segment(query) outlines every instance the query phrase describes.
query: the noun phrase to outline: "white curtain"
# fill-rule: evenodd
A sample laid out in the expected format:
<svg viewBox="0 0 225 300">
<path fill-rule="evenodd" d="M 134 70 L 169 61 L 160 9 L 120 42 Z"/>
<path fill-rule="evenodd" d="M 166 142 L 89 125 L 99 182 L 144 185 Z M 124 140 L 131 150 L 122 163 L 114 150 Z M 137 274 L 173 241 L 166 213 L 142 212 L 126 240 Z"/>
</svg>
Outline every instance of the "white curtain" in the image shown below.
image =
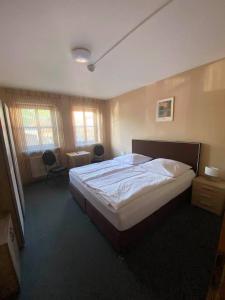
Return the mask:
<svg viewBox="0 0 225 300">
<path fill-rule="evenodd" d="M 94 144 L 101 143 L 108 149 L 108 142 L 106 138 L 107 134 L 106 105 L 105 101 L 80 97 L 67 96 L 55 94 L 38 92 L 32 92 L 24 90 L 6 89 L 2 89 L 1 93 L 1 99 L 6 103 L 9 108 L 10 116 L 16 148 L 19 165 L 23 182 L 26 183 L 31 180 L 31 173 L 29 164 L 28 155 L 33 152 L 42 151 L 46 149 L 58 149 L 60 155 L 61 163 L 65 165 L 67 162 L 65 153 L 68 152 L 80 150 L 80 148 L 91 151 Z"/>
</svg>

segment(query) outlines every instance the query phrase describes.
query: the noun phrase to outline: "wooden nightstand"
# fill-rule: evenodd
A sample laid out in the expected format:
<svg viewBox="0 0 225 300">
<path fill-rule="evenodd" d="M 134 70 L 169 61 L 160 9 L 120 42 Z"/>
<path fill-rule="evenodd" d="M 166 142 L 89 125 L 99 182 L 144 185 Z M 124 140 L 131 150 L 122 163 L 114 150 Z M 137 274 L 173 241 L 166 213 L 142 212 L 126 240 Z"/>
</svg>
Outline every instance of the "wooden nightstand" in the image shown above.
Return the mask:
<svg viewBox="0 0 225 300">
<path fill-rule="evenodd" d="M 85 151 L 79 151 L 81 152 L 76 152 L 66 153 L 67 159 L 68 157 L 68 167 L 71 168 L 72 168 L 88 164 L 90 163 L 90 154 L 92 153 Z"/>
<path fill-rule="evenodd" d="M 192 204 L 205 209 L 209 211 L 218 215 L 222 215 L 224 211 L 225 205 L 225 181 L 221 180 L 216 180 L 218 181 L 211 180 L 206 177 L 202 176 L 198 176 L 200 177 L 196 177 L 193 181 L 192 190 Z"/>
</svg>

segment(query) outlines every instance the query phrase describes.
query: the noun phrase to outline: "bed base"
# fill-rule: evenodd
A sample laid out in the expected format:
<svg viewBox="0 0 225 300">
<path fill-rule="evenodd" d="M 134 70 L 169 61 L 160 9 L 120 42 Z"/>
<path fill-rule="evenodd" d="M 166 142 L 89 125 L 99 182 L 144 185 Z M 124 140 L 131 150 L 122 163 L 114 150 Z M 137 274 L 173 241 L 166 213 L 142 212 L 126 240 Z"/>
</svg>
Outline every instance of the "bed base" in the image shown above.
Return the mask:
<svg viewBox="0 0 225 300">
<path fill-rule="evenodd" d="M 180 194 L 158 210 L 145 219 L 128 230 L 122 231 L 117 230 L 88 200 L 82 195 L 83 194 L 70 183 L 70 190 L 75 200 L 79 205 L 83 211 L 87 214 L 92 222 L 96 225 L 99 230 L 111 243 L 115 250 L 120 252 L 127 250 L 131 246 L 135 246 L 138 240 L 143 236 L 146 231 L 150 231 L 160 225 L 167 216 L 169 216 L 172 211 L 186 201 L 190 201 L 191 192 L 191 188 L 189 188 Z"/>
</svg>

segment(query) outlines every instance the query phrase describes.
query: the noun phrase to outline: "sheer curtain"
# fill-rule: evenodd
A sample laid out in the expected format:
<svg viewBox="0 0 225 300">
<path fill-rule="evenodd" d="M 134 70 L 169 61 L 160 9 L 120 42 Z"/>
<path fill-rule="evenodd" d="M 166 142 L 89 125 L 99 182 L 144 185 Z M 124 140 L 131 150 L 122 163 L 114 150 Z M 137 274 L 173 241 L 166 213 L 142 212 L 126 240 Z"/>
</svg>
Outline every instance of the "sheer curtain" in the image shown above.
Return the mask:
<svg viewBox="0 0 225 300">
<path fill-rule="evenodd" d="M 58 113 L 56 107 L 53 105 L 41 103 L 29 103 L 21 102 L 10 106 L 10 113 L 13 120 L 13 129 L 17 138 L 17 142 L 22 152 L 30 153 L 34 152 L 41 151 L 48 149 L 54 149 L 59 148 L 62 144 L 60 140 L 61 134 L 59 136 L 59 126 Z"/>
<path fill-rule="evenodd" d="M 27 183 L 31 181 L 31 172 L 30 168 L 29 155 L 35 152 L 42 152 L 46 149 L 57 149 L 60 156 L 60 161 L 65 167 L 67 163 L 66 152 L 77 151 L 83 149 L 92 152 L 93 145 L 97 143 L 102 143 L 107 151 L 109 147 L 107 131 L 108 129 L 106 101 L 81 97 L 61 95 L 56 94 L 30 91 L 24 90 L 9 89 L 5 88 L 0 92 L 1 98 L 9 108 L 10 116 L 19 165 L 23 182 Z"/>
<path fill-rule="evenodd" d="M 64 141 L 63 126 L 61 116 L 55 100 L 38 93 L 35 94 L 21 91 L 7 91 L 2 96 L 3 100 L 7 105 L 9 109 L 11 123 L 14 139 L 21 176 L 24 183 L 30 182 L 32 177 L 31 175 L 30 162 L 29 158 L 31 154 L 43 152 L 48 149 L 51 149 L 63 153 L 64 147 Z"/>
<path fill-rule="evenodd" d="M 72 114 L 73 129 L 74 143 L 75 147 L 89 147 L 92 145 L 99 143 L 104 143 L 104 132 L 103 119 L 104 113 L 102 105 L 98 101 L 94 100 L 90 101 L 90 100 L 79 99 L 79 100 L 72 104 L 71 110 Z"/>
</svg>

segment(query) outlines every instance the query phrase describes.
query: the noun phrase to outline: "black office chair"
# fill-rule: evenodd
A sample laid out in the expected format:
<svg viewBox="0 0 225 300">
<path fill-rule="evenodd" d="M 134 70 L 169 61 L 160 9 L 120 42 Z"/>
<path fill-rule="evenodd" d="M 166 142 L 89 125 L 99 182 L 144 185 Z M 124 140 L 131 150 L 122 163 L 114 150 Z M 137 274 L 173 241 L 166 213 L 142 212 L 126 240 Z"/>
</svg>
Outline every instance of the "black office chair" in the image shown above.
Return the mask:
<svg viewBox="0 0 225 300">
<path fill-rule="evenodd" d="M 92 163 L 95 163 L 104 161 L 104 149 L 103 145 L 99 144 L 96 144 L 93 149 L 93 154 L 94 154 L 93 156 Z"/>
<path fill-rule="evenodd" d="M 43 153 L 42 158 L 43 162 L 46 168 L 47 174 L 47 179 L 51 177 L 54 177 L 65 174 L 67 172 L 67 168 L 63 167 L 64 166 L 57 165 L 57 162 L 56 157 L 53 151 L 49 150 L 47 150 Z"/>
</svg>

